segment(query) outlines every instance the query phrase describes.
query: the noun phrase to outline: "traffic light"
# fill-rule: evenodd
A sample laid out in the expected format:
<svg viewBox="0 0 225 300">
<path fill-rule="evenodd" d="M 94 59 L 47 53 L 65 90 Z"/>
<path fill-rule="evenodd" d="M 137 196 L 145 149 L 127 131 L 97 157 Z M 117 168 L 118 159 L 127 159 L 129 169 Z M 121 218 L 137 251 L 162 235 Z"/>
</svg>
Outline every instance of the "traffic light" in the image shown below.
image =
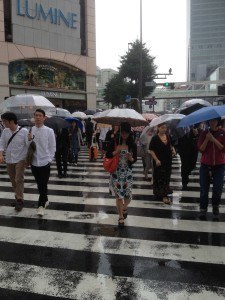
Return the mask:
<svg viewBox="0 0 225 300">
<path fill-rule="evenodd" d="M 223 86 L 217 86 L 217 94 L 220 95 L 225 95 L 225 84 L 221 85 Z"/>
<path fill-rule="evenodd" d="M 175 88 L 175 83 L 170 82 L 166 82 L 162 85 L 165 87 L 172 90 Z"/>
</svg>

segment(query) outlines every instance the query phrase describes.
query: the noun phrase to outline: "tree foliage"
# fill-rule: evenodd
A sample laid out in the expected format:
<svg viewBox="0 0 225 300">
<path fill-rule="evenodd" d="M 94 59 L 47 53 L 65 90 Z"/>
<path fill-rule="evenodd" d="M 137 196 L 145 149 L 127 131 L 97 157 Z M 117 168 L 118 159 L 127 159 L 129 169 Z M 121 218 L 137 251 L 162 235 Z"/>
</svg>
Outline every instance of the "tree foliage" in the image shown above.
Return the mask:
<svg viewBox="0 0 225 300">
<path fill-rule="evenodd" d="M 141 56 L 142 58 L 142 94 L 143 98 L 150 95 L 154 88 L 152 87 L 145 86 L 145 82 L 149 82 L 153 81 L 156 71 L 156 67 L 154 63 L 155 58 L 150 55 L 149 51 L 150 50 L 146 48 L 145 44 L 141 44 L 140 40 L 136 40 L 136 41 L 130 44 L 131 46 L 124 56 L 121 56 L 121 64 L 119 68 L 119 73 L 116 75 L 108 82 L 104 91 L 104 98 L 107 103 L 111 103 L 112 107 L 120 105 L 126 103 L 125 101 L 126 95 L 130 95 L 132 99 L 139 98 L 139 84 L 140 76 Z M 132 100 L 127 106 L 138 110 L 137 101 Z M 142 51 L 142 54 L 139 52 Z"/>
<path fill-rule="evenodd" d="M 124 103 L 124 100 L 127 94 L 128 84 L 120 75 L 121 74 L 115 74 L 111 79 L 106 85 L 106 87 L 104 91 L 104 100 L 109 104 L 110 102 L 113 109 L 115 106 L 119 106 Z"/>
</svg>

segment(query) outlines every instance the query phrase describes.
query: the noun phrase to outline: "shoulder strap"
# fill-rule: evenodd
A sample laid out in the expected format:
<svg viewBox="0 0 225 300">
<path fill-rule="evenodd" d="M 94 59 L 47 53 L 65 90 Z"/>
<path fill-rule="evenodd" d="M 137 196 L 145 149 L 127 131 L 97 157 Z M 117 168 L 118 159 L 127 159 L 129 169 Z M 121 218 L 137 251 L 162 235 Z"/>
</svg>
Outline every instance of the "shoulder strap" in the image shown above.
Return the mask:
<svg viewBox="0 0 225 300">
<path fill-rule="evenodd" d="M 8 148 L 8 146 L 14 137 L 22 128 L 21 126 L 10 138 L 8 141 L 7 146 Z"/>
</svg>

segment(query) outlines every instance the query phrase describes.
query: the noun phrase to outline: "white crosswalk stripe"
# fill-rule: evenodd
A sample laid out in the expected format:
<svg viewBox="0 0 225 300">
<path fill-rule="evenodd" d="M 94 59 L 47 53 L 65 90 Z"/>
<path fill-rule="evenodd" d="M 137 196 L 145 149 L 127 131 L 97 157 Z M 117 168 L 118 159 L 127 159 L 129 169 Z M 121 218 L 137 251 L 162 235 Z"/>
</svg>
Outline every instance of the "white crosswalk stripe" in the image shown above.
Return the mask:
<svg viewBox="0 0 225 300">
<path fill-rule="evenodd" d="M 225 281 L 223 277 L 225 269 L 225 207 L 223 202 L 220 211 L 220 222 L 212 222 L 211 206 L 207 221 L 198 220 L 199 204 L 198 164 L 191 176 L 187 191 L 181 191 L 180 162 L 178 155 L 174 160 L 170 186 L 174 189 L 171 207 L 155 200 L 149 182 L 144 181 L 141 159 L 133 167 L 134 180 L 133 199 L 129 207 L 124 229 L 117 228 L 117 216 L 114 198 L 109 195 L 108 174 L 103 171 L 101 158 L 96 162 L 89 162 L 86 149 L 82 148 L 77 166 L 69 165 L 68 170 L 69 178 L 58 179 L 55 163 L 51 168 L 51 175 L 48 188 L 50 205 L 45 211 L 45 216 L 41 220 L 36 214 L 38 196 L 36 184 L 30 170 L 26 170 L 25 181 L 25 207 L 21 212 L 17 213 L 11 205 L 14 197 L 5 166 L 0 167 L 0 299 L 95 299 L 108 300 L 127 299 L 132 300 L 167 299 L 171 300 L 196 299 L 225 299 Z M 225 190 L 221 198 L 225 199 Z"/>
</svg>

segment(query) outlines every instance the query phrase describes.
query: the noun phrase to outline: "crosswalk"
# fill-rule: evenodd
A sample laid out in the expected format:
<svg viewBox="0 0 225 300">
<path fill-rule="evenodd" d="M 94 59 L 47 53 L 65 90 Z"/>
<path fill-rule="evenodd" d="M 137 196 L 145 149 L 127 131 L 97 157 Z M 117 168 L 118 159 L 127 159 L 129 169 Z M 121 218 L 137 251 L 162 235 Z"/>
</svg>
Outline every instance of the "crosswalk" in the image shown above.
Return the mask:
<svg viewBox="0 0 225 300">
<path fill-rule="evenodd" d="M 134 180 L 133 195 L 124 229 L 118 228 L 117 223 L 118 218 L 115 205 L 115 199 L 109 195 L 108 174 L 103 171 L 101 158 L 96 162 L 89 162 L 87 151 L 83 146 L 77 166 L 69 165 L 68 178 L 58 179 L 55 163 L 51 168 L 51 176 L 48 187 L 50 204 L 41 220 L 36 214 L 36 209 L 38 196 L 35 182 L 30 170 L 26 170 L 25 183 L 25 208 L 18 214 L 10 204 L 15 200 L 4 164 L 0 166 L 0 299 L 63 299 L 92 300 L 149 300 L 159 299 L 178 300 L 225 299 L 225 209 L 224 202 L 221 206 L 220 222 L 213 222 L 212 214 L 210 206 L 207 221 L 199 221 L 198 214 L 199 186 L 198 181 L 199 172 L 198 165 L 191 176 L 187 191 L 181 191 L 180 163 L 179 156 L 174 158 L 171 185 L 174 191 L 171 206 L 155 201 L 149 183 L 143 179 L 141 159 L 133 167 Z M 221 198 L 225 199 L 225 191 Z"/>
</svg>

